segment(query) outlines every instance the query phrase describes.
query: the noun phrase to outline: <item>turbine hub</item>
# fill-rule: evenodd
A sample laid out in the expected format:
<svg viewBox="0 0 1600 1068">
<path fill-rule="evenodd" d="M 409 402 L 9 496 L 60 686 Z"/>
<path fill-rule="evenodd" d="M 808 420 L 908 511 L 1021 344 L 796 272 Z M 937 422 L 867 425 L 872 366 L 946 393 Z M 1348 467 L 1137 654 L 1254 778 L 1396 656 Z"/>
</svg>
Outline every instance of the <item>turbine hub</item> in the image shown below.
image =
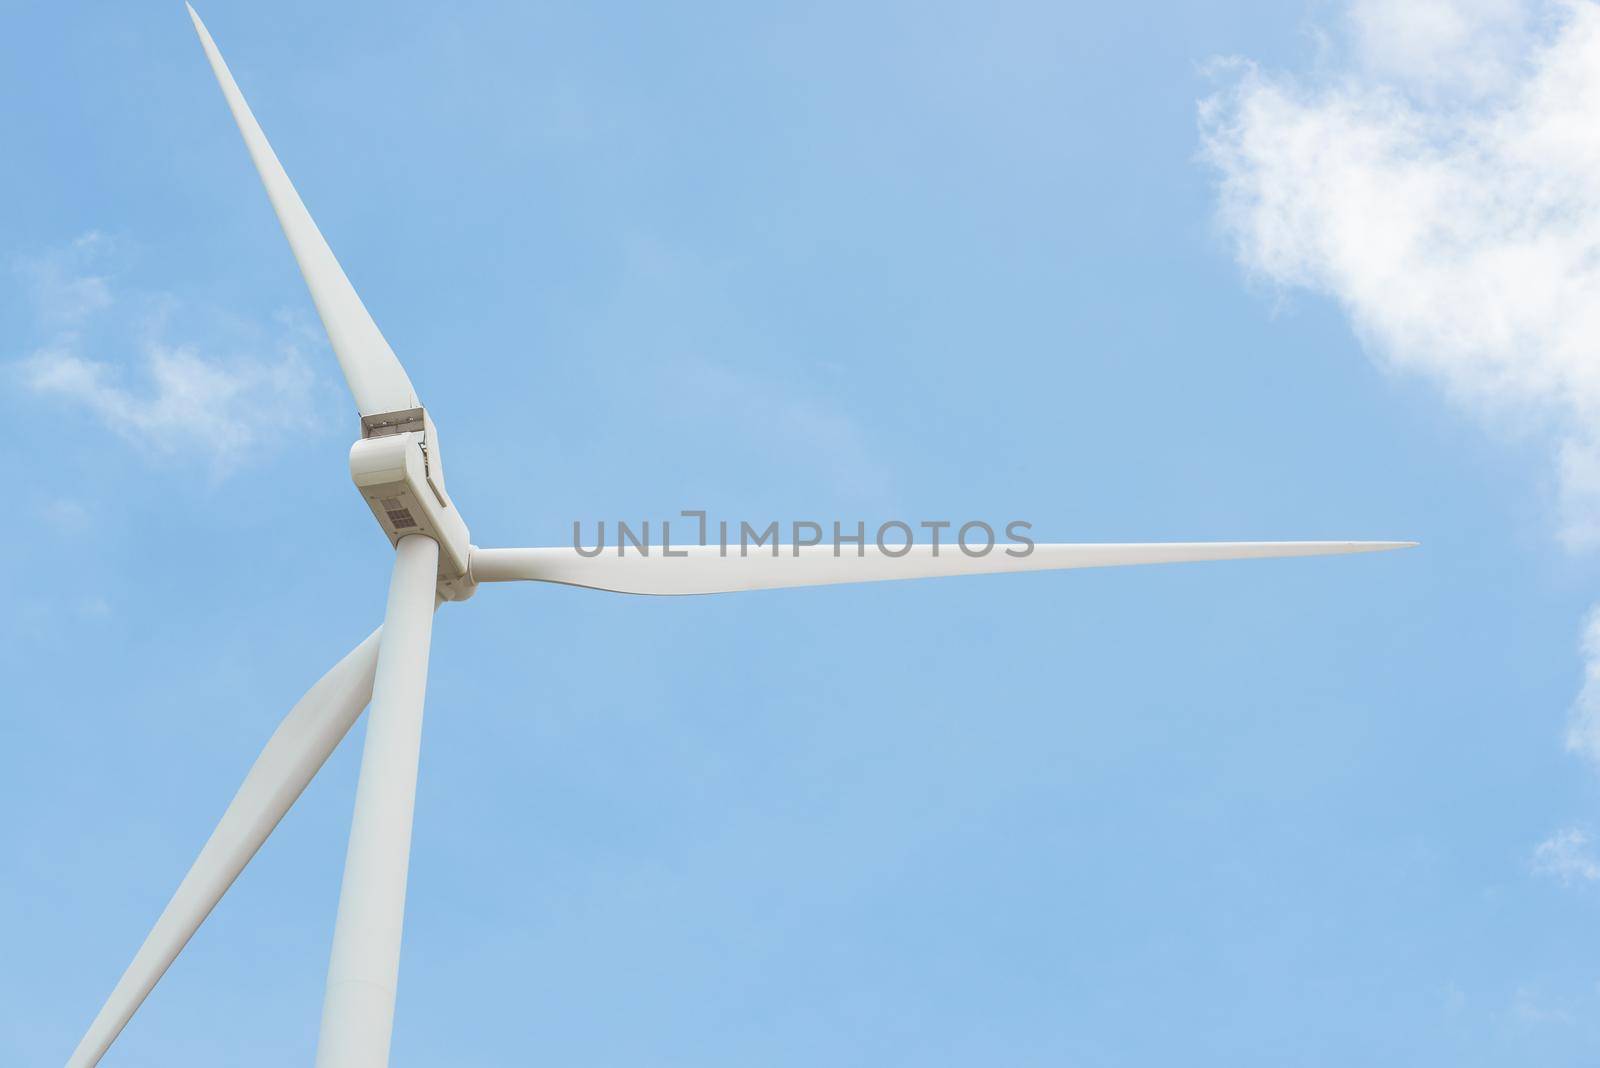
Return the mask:
<svg viewBox="0 0 1600 1068">
<path fill-rule="evenodd" d="M 423 407 L 361 416 L 362 437 L 350 449 L 350 466 L 352 479 L 392 544 L 407 535 L 422 534 L 439 543 L 438 594 L 443 600 L 465 600 L 475 592 L 476 583 L 471 579 L 469 530 L 445 490 L 441 451 L 437 431 Z"/>
</svg>

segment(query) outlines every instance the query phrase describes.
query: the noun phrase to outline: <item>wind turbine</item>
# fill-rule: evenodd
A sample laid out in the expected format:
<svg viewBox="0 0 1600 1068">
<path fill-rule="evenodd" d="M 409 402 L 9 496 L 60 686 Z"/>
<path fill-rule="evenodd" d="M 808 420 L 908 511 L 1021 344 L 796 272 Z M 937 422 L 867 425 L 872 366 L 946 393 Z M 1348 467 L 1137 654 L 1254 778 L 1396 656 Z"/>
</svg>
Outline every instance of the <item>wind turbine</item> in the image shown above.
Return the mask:
<svg viewBox="0 0 1600 1068">
<path fill-rule="evenodd" d="M 350 451 L 351 477 L 396 552 L 383 623 L 314 685 L 274 732 L 197 858 L 69 1060 L 69 1068 L 96 1065 L 181 950 L 365 709 L 371 705 L 329 967 L 316 1062 L 320 1068 L 381 1068 L 388 1060 L 397 980 L 425 686 L 434 612 L 442 602 L 467 600 L 483 582 L 543 581 L 632 594 L 682 595 L 956 575 L 1213 560 L 1341 554 L 1405 547 L 1413 542 L 1245 542 L 1137 544 L 1039 544 L 1027 556 L 939 554 L 922 545 L 900 554 L 863 544 L 854 555 L 828 545 L 790 546 L 773 555 L 725 555 L 714 545 L 685 546 L 683 556 L 584 556 L 569 548 L 480 549 L 470 544 L 467 525 L 446 491 L 439 434 L 428 411 L 316 226 L 258 125 L 208 31 L 190 5 L 194 27 L 315 303 L 360 416 L 360 437 Z"/>
</svg>

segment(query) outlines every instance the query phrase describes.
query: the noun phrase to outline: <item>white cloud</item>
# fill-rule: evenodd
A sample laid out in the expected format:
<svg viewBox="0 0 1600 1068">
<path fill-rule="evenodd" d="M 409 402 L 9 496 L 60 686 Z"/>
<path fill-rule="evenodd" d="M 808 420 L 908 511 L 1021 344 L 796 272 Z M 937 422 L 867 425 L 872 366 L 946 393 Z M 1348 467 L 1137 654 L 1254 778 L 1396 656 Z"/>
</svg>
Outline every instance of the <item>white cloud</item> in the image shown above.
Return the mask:
<svg viewBox="0 0 1600 1068">
<path fill-rule="evenodd" d="M 1600 444 L 1589 428 L 1600 424 L 1600 190 L 1600 5 L 1585 2 L 1535 5 L 1557 21 L 1542 35 L 1529 35 L 1518 76 L 1488 98 L 1432 103 L 1361 67 L 1312 85 L 1235 62 L 1231 84 L 1200 107 L 1204 155 L 1220 173 L 1220 217 L 1242 264 L 1256 277 L 1329 295 L 1341 304 L 1372 353 L 1389 367 L 1432 377 L 1455 399 L 1522 430 L 1551 435 L 1563 488 L 1562 537 L 1578 548 L 1600 544 Z M 1418 10 L 1450 10 L 1458 21 L 1503 21 L 1505 5 L 1484 0 L 1431 0 Z M 1351 15 L 1376 40 L 1388 40 L 1399 5 L 1359 5 Z"/>
<path fill-rule="evenodd" d="M 109 307 L 113 302 L 107 277 L 86 272 L 87 265 L 103 256 L 110 243 L 99 231 L 90 231 L 78 237 L 66 247 L 36 257 L 19 260 L 15 266 L 29 296 L 36 317 L 43 327 L 72 330 L 94 313 Z"/>
<path fill-rule="evenodd" d="M 287 346 L 275 361 L 237 359 L 226 362 L 205 360 L 191 347 L 176 348 L 150 341 L 141 346 L 142 386 L 126 385 L 127 374 L 115 364 L 90 360 L 60 342 L 35 352 L 20 363 L 24 384 L 36 393 L 66 398 L 99 417 L 108 428 L 131 440 L 170 454 L 198 450 L 215 469 L 228 471 L 243 458 L 249 447 L 267 438 L 271 431 L 306 423 L 312 375 L 296 349 Z"/>
<path fill-rule="evenodd" d="M 1516 75 L 1531 20 L 1530 5 L 1520 0 L 1352 0 L 1347 17 L 1356 59 L 1365 76 L 1403 84 L 1410 89 L 1431 96 L 1450 92 L 1478 95 L 1503 90 Z"/>
<path fill-rule="evenodd" d="M 1219 217 L 1240 262 L 1258 280 L 1328 295 L 1340 304 L 1368 351 L 1385 367 L 1431 379 L 1453 399 L 1499 426 L 1548 444 L 1558 492 L 1558 538 L 1572 550 L 1600 546 L 1600 225 L 1600 2 L 1584 0 L 1355 0 L 1346 8 L 1349 51 L 1344 61 L 1312 78 L 1274 75 L 1238 59 L 1221 66 L 1227 84 L 1199 108 L 1203 154 L 1219 175 Z M 1574 710 L 1569 745 L 1600 764 L 1600 626 L 1592 615 L 1586 632 L 1587 682 Z"/>
<path fill-rule="evenodd" d="M 37 334 L 48 339 L 12 365 L 18 382 L 33 393 L 66 401 L 97 417 L 109 430 L 157 454 L 201 461 L 217 476 L 232 472 L 258 444 L 270 445 L 274 432 L 312 426 L 315 377 L 302 353 L 309 334 L 284 322 L 276 323 L 276 337 L 264 344 L 254 336 L 246 344 L 268 349 L 268 355 L 205 354 L 197 344 L 167 341 L 165 333 L 180 307 L 170 295 L 117 292 L 104 268 L 111 242 L 93 231 L 62 248 L 16 263 L 32 306 Z M 94 348 L 110 349 L 109 359 L 89 355 Z"/>
<path fill-rule="evenodd" d="M 1533 867 L 1536 872 L 1556 879 L 1565 884 L 1600 881 L 1600 860 L 1596 857 L 1590 837 L 1586 832 L 1576 828 L 1567 828 L 1557 832 L 1536 847 L 1533 858 Z"/>
<path fill-rule="evenodd" d="M 1585 680 L 1571 711 L 1566 739 L 1567 748 L 1600 765 L 1600 607 L 1595 607 L 1589 614 L 1583 634 L 1582 649 L 1585 659 Z"/>
</svg>

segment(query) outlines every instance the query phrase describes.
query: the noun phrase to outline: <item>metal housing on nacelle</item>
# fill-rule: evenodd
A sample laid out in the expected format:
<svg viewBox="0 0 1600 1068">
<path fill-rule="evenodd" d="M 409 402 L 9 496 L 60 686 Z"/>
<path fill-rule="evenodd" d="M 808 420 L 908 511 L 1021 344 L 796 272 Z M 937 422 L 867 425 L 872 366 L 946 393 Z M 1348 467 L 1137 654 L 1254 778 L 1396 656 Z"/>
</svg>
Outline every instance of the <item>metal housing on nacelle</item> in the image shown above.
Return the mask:
<svg viewBox="0 0 1600 1068">
<path fill-rule="evenodd" d="M 434 539 L 440 546 L 438 565 L 439 596 L 446 600 L 466 600 L 476 590 L 469 571 L 470 544 L 468 528 L 445 490 L 438 434 L 424 408 L 361 417 L 363 438 L 353 444 L 349 456 L 351 477 L 392 544 L 398 545 L 400 538 L 417 533 Z"/>
</svg>

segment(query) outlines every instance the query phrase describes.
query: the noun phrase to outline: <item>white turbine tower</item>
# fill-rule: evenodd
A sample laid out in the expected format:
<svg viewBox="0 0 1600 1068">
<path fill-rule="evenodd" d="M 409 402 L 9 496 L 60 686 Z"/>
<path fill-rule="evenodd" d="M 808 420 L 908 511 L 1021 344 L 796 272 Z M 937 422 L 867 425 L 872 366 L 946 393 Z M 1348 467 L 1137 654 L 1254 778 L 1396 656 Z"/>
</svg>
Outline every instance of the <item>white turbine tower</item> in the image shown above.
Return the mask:
<svg viewBox="0 0 1600 1068">
<path fill-rule="evenodd" d="M 440 441 L 433 420 L 297 194 L 201 20 L 190 6 L 195 29 L 313 298 L 359 412 L 361 435 L 350 450 L 351 477 L 396 551 L 383 624 L 317 682 L 275 731 L 195 861 L 67 1063 L 73 1068 L 97 1064 L 150 991 L 366 707 L 371 705 L 329 968 L 316 1063 L 323 1068 L 379 1068 L 387 1064 L 398 970 L 425 685 L 434 612 L 441 602 L 467 600 L 481 582 L 544 581 L 633 594 L 701 594 L 853 582 L 1155 563 L 1338 554 L 1404 547 L 1412 542 L 1255 542 L 1138 544 L 1039 544 L 1027 556 L 940 554 L 920 545 L 899 556 L 868 544 L 852 555 L 828 545 L 787 546 L 777 555 L 724 555 L 716 545 L 686 547 L 686 556 L 583 556 L 568 548 L 478 549 L 445 489 Z"/>
</svg>

